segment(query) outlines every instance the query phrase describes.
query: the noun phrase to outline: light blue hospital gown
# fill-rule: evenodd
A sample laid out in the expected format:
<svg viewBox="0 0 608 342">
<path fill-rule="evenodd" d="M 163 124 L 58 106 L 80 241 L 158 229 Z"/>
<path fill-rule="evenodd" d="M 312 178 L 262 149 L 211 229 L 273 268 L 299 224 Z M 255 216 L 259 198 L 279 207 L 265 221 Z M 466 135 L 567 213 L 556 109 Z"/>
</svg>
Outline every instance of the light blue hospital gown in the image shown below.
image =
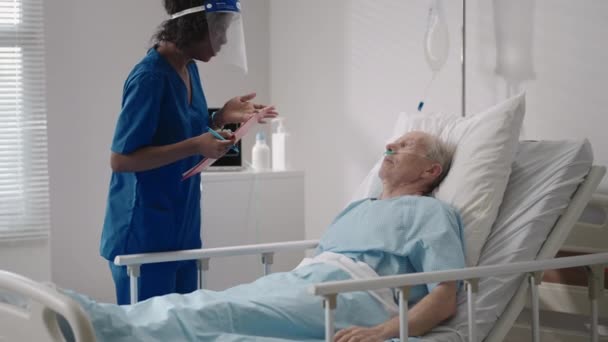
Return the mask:
<svg viewBox="0 0 608 342">
<path fill-rule="evenodd" d="M 328 251 L 345 255 L 369 265 L 381 276 L 456 269 L 465 267 L 463 228 L 460 216 L 453 208 L 431 197 L 409 196 L 402 196 L 384 200 L 366 199 L 352 203 L 337 217 L 321 239 L 316 253 Z M 409 302 L 415 303 L 430 292 L 437 284 L 427 284 L 411 288 Z"/>
<path fill-rule="evenodd" d="M 98 341 L 320 341 L 324 339 L 324 316 L 321 299 L 308 293 L 310 285 L 320 282 L 351 279 L 349 274 L 334 266 L 326 264 L 311 264 L 289 272 L 271 274 L 248 284 L 240 285 L 220 292 L 203 290 L 184 295 L 176 294 L 152 298 L 134 305 L 121 306 L 97 303 L 86 297 L 72 292 L 66 292 L 80 303 L 91 319 Z M 379 275 L 384 275 L 460 268 L 464 266 L 464 254 L 462 242 L 462 226 L 459 216 L 453 209 L 432 198 L 411 196 L 405 196 L 386 200 L 365 200 L 353 203 L 338 216 L 321 239 L 318 252 L 331 251 L 368 263 Z M 353 325 L 373 326 L 391 319 L 385 309 L 376 299 L 366 292 L 340 294 L 335 315 L 336 329 L 342 329 Z M 433 288 L 432 284 L 412 289 L 410 301 L 417 301 Z"/>
</svg>

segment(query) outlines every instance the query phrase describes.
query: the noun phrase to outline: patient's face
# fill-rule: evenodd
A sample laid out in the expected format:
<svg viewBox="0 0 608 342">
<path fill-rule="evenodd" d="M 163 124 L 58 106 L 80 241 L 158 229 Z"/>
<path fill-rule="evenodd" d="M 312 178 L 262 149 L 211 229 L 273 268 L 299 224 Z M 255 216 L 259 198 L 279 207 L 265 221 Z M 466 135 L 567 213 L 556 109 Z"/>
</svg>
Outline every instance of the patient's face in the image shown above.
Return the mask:
<svg viewBox="0 0 608 342">
<path fill-rule="evenodd" d="M 379 175 L 382 180 L 390 182 L 394 184 L 409 184 L 420 180 L 422 174 L 429 166 L 433 162 L 426 157 L 428 142 L 432 137 L 426 133 L 422 132 L 409 132 L 393 142 L 387 145 L 386 149 L 394 152 L 394 154 L 385 156 L 380 169 Z"/>
</svg>

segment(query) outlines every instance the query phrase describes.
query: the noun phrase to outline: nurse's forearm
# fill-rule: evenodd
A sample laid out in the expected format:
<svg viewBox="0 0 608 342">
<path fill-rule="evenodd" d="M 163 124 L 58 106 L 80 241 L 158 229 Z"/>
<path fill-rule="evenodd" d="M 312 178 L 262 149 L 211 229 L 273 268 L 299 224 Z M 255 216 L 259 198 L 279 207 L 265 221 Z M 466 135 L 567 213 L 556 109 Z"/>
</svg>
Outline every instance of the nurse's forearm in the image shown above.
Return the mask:
<svg viewBox="0 0 608 342">
<path fill-rule="evenodd" d="M 111 158 L 111 167 L 114 172 L 138 172 L 150 170 L 158 168 L 188 157 L 198 154 L 197 147 L 193 140 L 189 139 L 174 144 L 161 146 L 152 146 L 141 148 L 127 155 L 112 152 Z"/>
</svg>

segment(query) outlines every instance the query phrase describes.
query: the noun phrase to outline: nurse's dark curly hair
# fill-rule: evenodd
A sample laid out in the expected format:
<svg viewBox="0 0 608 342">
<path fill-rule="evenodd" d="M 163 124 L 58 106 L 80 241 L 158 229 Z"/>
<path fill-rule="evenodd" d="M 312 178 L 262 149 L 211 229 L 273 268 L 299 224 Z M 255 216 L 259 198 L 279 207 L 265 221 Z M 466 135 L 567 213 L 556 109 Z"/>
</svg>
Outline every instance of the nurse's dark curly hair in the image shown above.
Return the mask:
<svg viewBox="0 0 608 342">
<path fill-rule="evenodd" d="M 158 44 L 161 41 L 168 41 L 173 43 L 180 49 L 186 48 L 193 43 L 208 38 L 208 27 L 205 12 L 192 13 L 172 20 L 167 20 L 161 24 L 153 39 L 154 44 Z M 205 4 L 205 0 L 163 0 L 165 10 L 170 15 L 192 7 L 200 6 Z"/>
</svg>

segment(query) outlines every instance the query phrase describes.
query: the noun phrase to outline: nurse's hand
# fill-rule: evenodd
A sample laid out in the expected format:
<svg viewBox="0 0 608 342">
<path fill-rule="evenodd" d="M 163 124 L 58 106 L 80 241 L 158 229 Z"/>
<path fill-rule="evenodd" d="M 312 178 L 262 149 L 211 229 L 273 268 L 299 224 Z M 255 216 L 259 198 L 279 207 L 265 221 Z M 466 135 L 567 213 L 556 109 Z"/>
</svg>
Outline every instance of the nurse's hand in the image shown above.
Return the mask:
<svg viewBox="0 0 608 342">
<path fill-rule="evenodd" d="M 214 159 L 218 159 L 226 153 L 235 142 L 234 139 L 235 139 L 234 134 L 223 131 L 219 131 L 218 133 L 228 140 L 220 140 L 216 138 L 210 133 L 205 133 L 191 139 L 194 149 L 195 153 L 210 158 Z"/>
<path fill-rule="evenodd" d="M 242 123 L 247 121 L 261 110 L 267 106 L 260 104 L 256 104 L 250 101 L 256 97 L 256 93 L 251 93 L 246 95 L 233 98 L 227 102 L 221 110 L 216 114 L 213 124 L 219 127 L 231 123 Z M 261 123 L 265 123 L 267 119 L 271 119 L 277 117 L 278 113 L 272 105 L 264 113 L 257 122 Z"/>
</svg>

